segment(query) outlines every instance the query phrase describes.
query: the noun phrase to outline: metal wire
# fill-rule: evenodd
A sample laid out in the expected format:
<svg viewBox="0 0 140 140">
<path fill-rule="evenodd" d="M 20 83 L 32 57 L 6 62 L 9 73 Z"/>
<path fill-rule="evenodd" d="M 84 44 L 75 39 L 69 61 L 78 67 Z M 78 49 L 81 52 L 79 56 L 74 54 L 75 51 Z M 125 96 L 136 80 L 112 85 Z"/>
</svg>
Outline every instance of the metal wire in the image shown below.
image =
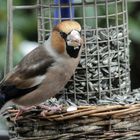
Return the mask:
<svg viewBox="0 0 140 140">
<path fill-rule="evenodd" d="M 6 58 L 5 67 L 4 74 L 8 73 L 12 68 L 13 66 L 13 9 L 12 2 L 13 2 L 12 0 L 8 0 L 7 3 L 7 34 L 6 47 L 7 45 L 6 50 Z"/>
<path fill-rule="evenodd" d="M 101 0 L 93 0 L 93 2 L 86 0 L 79 2 L 72 2 L 63 5 L 62 3 L 55 4 L 51 1 L 48 2 L 44 0 L 42 0 L 40 4 L 40 8 L 44 8 L 45 14 L 38 18 L 44 20 L 44 24 L 45 30 L 41 28 L 38 29 L 38 33 L 39 31 L 42 36 L 52 30 L 45 25 L 51 24 L 49 27 L 53 27 L 53 23 L 57 20 L 62 21 L 61 12 L 61 8 L 69 7 L 71 13 L 73 7 L 75 10 L 75 15 L 73 18 L 71 15 L 70 19 L 76 20 L 81 23 L 83 28 L 82 33 L 85 38 L 84 51 L 83 49 L 80 65 L 77 69 L 76 73 L 66 87 L 63 93 L 68 100 L 69 98 L 77 103 L 80 102 L 94 103 L 98 103 L 103 100 L 109 99 L 111 100 L 115 98 L 115 96 L 120 95 L 129 94 L 130 89 L 129 68 L 129 61 L 128 48 L 128 30 L 127 7 L 127 0 L 111 0 L 107 1 Z M 59 17 L 54 17 L 54 11 L 56 8 L 59 9 Z M 53 14 L 47 14 L 51 12 Z M 83 75 L 80 73 L 83 72 Z M 92 10 L 89 12 L 88 10 Z"/>
<path fill-rule="evenodd" d="M 62 4 L 60 0 L 56 3 L 51 0 L 37 0 L 37 2 L 35 5 L 25 6 L 14 6 L 14 9 L 28 9 L 32 8 L 37 9 L 38 29 L 38 42 L 43 43 L 46 37 L 52 29 L 53 26 L 59 21 L 70 19 L 78 21 L 82 27 L 82 35 L 84 36 L 85 40 L 84 48 L 82 52 L 80 64 L 77 69 L 74 75 L 66 86 L 64 90 L 59 94 L 67 100 L 69 99 L 78 104 L 99 104 L 111 102 L 112 103 L 116 102 L 116 98 L 120 101 L 118 96 L 129 95 L 130 87 L 129 64 L 129 59 L 128 48 L 129 44 L 128 33 L 128 25 L 127 0 L 90 0 L 69 1 L 69 3 Z M 69 8 L 70 16 L 63 18 L 61 15 L 61 9 L 65 8 Z M 58 11 L 58 17 L 55 16 L 55 11 Z M 74 10 L 74 18 L 73 15 L 73 8 Z"/>
</svg>

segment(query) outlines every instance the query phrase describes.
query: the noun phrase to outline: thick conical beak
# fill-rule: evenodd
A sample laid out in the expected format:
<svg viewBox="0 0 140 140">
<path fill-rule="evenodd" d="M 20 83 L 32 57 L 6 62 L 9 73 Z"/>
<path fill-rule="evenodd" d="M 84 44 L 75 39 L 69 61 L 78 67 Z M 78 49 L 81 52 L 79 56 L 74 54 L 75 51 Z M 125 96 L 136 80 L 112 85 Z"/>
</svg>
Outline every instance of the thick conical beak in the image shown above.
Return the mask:
<svg viewBox="0 0 140 140">
<path fill-rule="evenodd" d="M 79 32 L 75 30 L 72 30 L 70 34 L 67 36 L 67 41 L 66 39 L 68 46 L 70 46 L 77 47 L 82 45 L 83 43 L 83 41 L 81 37 Z"/>
</svg>

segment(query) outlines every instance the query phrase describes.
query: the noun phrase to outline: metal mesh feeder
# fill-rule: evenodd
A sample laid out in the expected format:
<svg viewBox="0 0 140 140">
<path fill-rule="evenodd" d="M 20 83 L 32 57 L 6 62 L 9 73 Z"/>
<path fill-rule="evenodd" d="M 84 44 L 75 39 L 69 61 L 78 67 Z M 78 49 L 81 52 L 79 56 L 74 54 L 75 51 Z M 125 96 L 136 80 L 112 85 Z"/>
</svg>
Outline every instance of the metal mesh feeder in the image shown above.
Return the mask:
<svg viewBox="0 0 140 140">
<path fill-rule="evenodd" d="M 38 14 L 39 28 L 38 27 L 39 39 L 39 43 L 43 42 L 45 38 L 56 23 L 62 20 L 75 20 L 80 22 L 82 26 L 82 33 L 85 42 L 84 47 L 82 54 L 80 63 L 74 75 L 71 80 L 67 85 L 65 89 L 62 93 L 65 99 L 69 99 L 79 105 L 84 104 L 92 104 L 115 103 L 120 102 L 120 96 L 126 96 L 125 101 L 123 99 L 121 102 L 124 103 L 128 103 L 127 96 L 130 90 L 129 67 L 129 57 L 128 48 L 129 44 L 128 33 L 127 8 L 127 0 L 117 0 L 113 1 L 111 0 L 107 1 L 101 0 L 95 1 L 97 0 L 89 1 L 88 0 L 82 1 L 64 1 L 66 2 L 60 1 L 61 2 L 55 1 L 56 2 L 42 0 L 39 4 L 40 6 Z"/>
</svg>

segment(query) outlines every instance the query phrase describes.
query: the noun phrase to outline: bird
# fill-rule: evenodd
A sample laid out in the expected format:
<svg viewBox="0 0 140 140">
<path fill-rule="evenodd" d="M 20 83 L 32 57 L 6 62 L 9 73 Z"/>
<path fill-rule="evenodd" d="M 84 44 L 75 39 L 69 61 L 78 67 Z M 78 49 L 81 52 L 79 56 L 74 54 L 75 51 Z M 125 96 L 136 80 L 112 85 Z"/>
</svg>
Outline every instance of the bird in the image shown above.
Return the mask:
<svg viewBox="0 0 140 140">
<path fill-rule="evenodd" d="M 83 44 L 83 40 L 81 34 L 81 25 L 77 21 L 71 20 L 66 20 L 61 22 L 54 26 L 50 34 L 48 39 L 44 41 L 44 43 L 39 45 L 25 56 L 23 58 L 0 82 L 0 109 L 2 109 L 5 104 L 10 101 L 20 106 L 31 107 L 29 106 L 37 105 L 43 102 L 52 97 L 53 97 L 63 89 L 74 73 L 80 60 L 81 53 Z"/>
</svg>

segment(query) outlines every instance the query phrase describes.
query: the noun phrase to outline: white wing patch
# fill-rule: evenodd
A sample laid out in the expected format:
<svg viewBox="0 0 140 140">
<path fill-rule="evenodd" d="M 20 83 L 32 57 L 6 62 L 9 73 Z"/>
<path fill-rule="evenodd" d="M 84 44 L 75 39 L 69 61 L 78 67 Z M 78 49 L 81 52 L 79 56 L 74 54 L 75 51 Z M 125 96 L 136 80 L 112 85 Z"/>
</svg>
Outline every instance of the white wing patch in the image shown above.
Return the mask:
<svg viewBox="0 0 140 140">
<path fill-rule="evenodd" d="M 31 86 L 31 87 L 41 84 L 41 83 L 46 77 L 46 75 L 39 75 L 41 76 L 37 76 L 33 78 L 34 81 L 32 85 Z"/>
</svg>

